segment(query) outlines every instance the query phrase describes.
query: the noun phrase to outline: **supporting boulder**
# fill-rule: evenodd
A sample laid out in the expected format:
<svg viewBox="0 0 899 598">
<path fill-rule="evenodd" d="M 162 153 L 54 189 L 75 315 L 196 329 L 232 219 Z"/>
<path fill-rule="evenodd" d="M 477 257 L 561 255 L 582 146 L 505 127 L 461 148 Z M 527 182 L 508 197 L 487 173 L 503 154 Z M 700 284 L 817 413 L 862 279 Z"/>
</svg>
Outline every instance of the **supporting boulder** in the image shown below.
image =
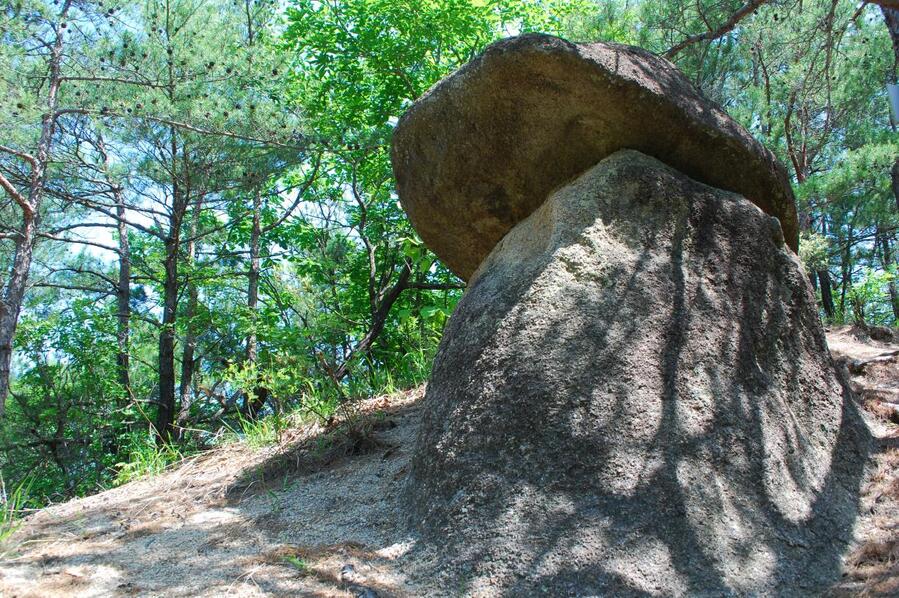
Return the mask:
<svg viewBox="0 0 899 598">
<path fill-rule="evenodd" d="M 717 107 L 699 98 L 673 67 L 638 50 L 621 46 L 576 46 L 542 35 L 501 42 L 432 90 L 400 122 L 392 148 L 401 199 L 422 238 L 470 284 L 446 327 L 428 387 L 405 499 L 411 525 L 456 593 L 478 595 L 809 595 L 840 576 L 840 560 L 851 532 L 867 445 L 866 431 L 829 356 L 811 289 L 791 245 L 795 207 L 781 167 Z M 492 60 L 517 73 L 545 73 L 529 83 L 556 98 L 560 113 L 581 115 L 563 129 L 552 110 L 522 116 L 527 128 L 508 121 L 517 137 L 499 146 L 490 112 L 464 107 L 491 105 L 517 114 L 515 94 L 489 85 L 500 75 Z M 632 105 L 621 113 L 588 107 L 575 81 L 580 75 L 584 87 L 601 94 L 604 86 L 627 88 Z M 458 172 L 460 127 L 471 128 L 465 151 L 478 153 L 476 139 L 486 139 L 491 153 L 481 155 L 480 169 Z M 583 64 L 585 57 L 626 79 L 638 71 L 644 93 Z M 628 140 L 668 139 L 655 146 L 623 149 L 621 117 L 635 130 Z M 604 148 L 577 160 L 571 149 Z M 584 140 L 584 134 L 614 137 Z"/>
<path fill-rule="evenodd" d="M 496 595 L 717 595 L 781 592 L 802 595 L 839 576 L 841 555 L 854 521 L 864 442 L 863 428 L 833 368 L 810 290 L 796 256 L 784 245 L 777 221 L 742 197 L 700 184 L 654 159 L 630 150 L 613 154 L 559 191 L 507 234 L 482 265 L 447 326 L 425 398 L 423 423 L 411 471 L 407 499 L 412 526 L 467 577 L 476 595 L 497 583 Z"/>
</svg>

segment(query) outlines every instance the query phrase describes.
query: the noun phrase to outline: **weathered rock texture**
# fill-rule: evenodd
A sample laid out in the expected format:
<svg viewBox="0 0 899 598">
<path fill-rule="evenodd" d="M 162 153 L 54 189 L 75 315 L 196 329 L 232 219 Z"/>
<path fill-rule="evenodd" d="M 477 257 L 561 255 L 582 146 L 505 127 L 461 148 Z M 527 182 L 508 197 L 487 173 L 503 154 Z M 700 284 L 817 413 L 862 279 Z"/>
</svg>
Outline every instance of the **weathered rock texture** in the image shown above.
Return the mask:
<svg viewBox="0 0 899 598">
<path fill-rule="evenodd" d="M 559 190 L 503 238 L 479 269 L 447 326 L 427 390 L 422 428 L 410 474 L 407 501 L 413 526 L 449 560 L 461 593 L 514 596 L 808 594 L 840 573 L 840 556 L 852 526 L 867 437 L 832 365 L 811 293 L 797 258 L 784 244 L 779 223 L 741 196 L 706 186 L 639 152 L 620 150 Z"/>
<path fill-rule="evenodd" d="M 495 42 L 479 57 L 435 86 L 403 115 L 395 131 L 392 158 L 401 202 L 424 242 L 459 276 L 466 280 L 507 231 L 541 205 L 549 193 L 618 149 L 635 149 L 664 161 L 699 181 L 739 193 L 779 219 L 788 244 L 795 249 L 799 240 L 795 202 L 784 170 L 771 153 L 714 103 L 704 98 L 671 63 L 639 48 L 605 43 L 578 45 L 547 35 L 528 35 Z"/>
</svg>

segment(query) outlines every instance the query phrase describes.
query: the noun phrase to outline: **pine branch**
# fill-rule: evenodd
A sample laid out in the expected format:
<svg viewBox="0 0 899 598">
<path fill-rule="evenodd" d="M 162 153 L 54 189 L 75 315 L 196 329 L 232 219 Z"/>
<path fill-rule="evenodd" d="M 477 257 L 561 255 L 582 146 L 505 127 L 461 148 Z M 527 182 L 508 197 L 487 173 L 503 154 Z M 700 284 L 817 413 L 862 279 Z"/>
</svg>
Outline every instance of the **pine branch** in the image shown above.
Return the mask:
<svg viewBox="0 0 899 598">
<path fill-rule="evenodd" d="M 35 213 L 32 205 L 28 201 L 15 187 L 1 172 L 0 175 L 0 185 L 15 202 L 19 205 L 23 212 L 26 219 L 30 219 L 34 217 Z"/>
<path fill-rule="evenodd" d="M 3 145 L 0 145 L 0 151 L 13 155 L 22 159 L 30 163 L 32 166 L 36 166 L 37 162 L 36 158 L 27 153 L 13 149 Z"/>
<path fill-rule="evenodd" d="M 727 21 L 716 29 L 707 31 L 703 33 L 689 37 L 667 50 L 663 55 L 666 58 L 671 59 L 678 53 L 689 46 L 704 41 L 711 41 L 719 38 L 733 30 L 739 23 L 743 19 L 758 9 L 761 5 L 765 4 L 770 0 L 750 0 L 734 13 L 731 16 Z"/>
</svg>

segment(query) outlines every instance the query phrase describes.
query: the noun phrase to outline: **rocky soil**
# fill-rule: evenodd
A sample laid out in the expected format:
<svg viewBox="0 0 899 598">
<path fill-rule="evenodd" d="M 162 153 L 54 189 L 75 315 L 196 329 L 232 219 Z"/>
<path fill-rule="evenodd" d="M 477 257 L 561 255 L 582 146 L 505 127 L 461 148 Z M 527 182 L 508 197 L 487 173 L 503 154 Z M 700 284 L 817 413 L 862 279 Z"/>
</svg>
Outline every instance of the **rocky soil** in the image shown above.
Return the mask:
<svg viewBox="0 0 899 598">
<path fill-rule="evenodd" d="M 314 425 L 290 432 L 279 445 L 256 451 L 238 443 L 189 459 L 167 473 L 92 496 L 47 508 L 27 518 L 0 568 L 0 595 L 8 597 L 76 596 L 459 596 L 464 589 L 445 585 L 440 562 L 420 550 L 399 524 L 399 500 L 419 420 L 418 406 L 423 390 L 368 401 L 364 409 L 373 416 L 375 443 L 360 447 L 360 455 L 328 450 L 333 435 Z M 865 410 L 865 420 L 878 442 L 861 496 L 852 550 L 845 555 L 842 581 L 831 590 L 834 596 L 894 596 L 899 594 L 899 424 L 899 344 L 875 340 L 852 328 L 834 328 L 827 333 L 832 353 L 846 363 Z M 495 595 L 486 587 L 480 595 Z"/>
</svg>

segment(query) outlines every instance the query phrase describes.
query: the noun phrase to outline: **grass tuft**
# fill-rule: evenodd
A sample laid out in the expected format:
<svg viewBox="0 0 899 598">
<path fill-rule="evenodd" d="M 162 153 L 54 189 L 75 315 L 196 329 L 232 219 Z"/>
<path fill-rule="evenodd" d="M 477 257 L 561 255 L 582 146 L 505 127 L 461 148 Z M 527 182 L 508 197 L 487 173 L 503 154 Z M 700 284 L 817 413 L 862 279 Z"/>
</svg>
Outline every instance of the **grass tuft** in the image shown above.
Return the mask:
<svg viewBox="0 0 899 598">
<path fill-rule="evenodd" d="M 157 445 L 154 438 L 150 435 L 144 436 L 132 436 L 128 462 L 116 463 L 117 472 L 114 485 L 121 485 L 137 479 L 159 475 L 174 464 L 183 460 L 184 456 L 174 445 L 167 443 Z"/>
<path fill-rule="evenodd" d="M 225 426 L 230 430 L 231 441 L 241 442 L 254 449 L 259 449 L 279 443 L 283 432 L 291 427 L 291 417 L 277 413 L 253 420 L 240 415 L 236 426 Z"/>
<path fill-rule="evenodd" d="M 21 517 L 30 497 L 30 492 L 33 480 L 29 479 L 24 480 L 9 493 L 8 492 L 4 481 L 0 475 L 0 561 L 16 548 L 11 542 L 11 538 L 21 525 Z"/>
</svg>

